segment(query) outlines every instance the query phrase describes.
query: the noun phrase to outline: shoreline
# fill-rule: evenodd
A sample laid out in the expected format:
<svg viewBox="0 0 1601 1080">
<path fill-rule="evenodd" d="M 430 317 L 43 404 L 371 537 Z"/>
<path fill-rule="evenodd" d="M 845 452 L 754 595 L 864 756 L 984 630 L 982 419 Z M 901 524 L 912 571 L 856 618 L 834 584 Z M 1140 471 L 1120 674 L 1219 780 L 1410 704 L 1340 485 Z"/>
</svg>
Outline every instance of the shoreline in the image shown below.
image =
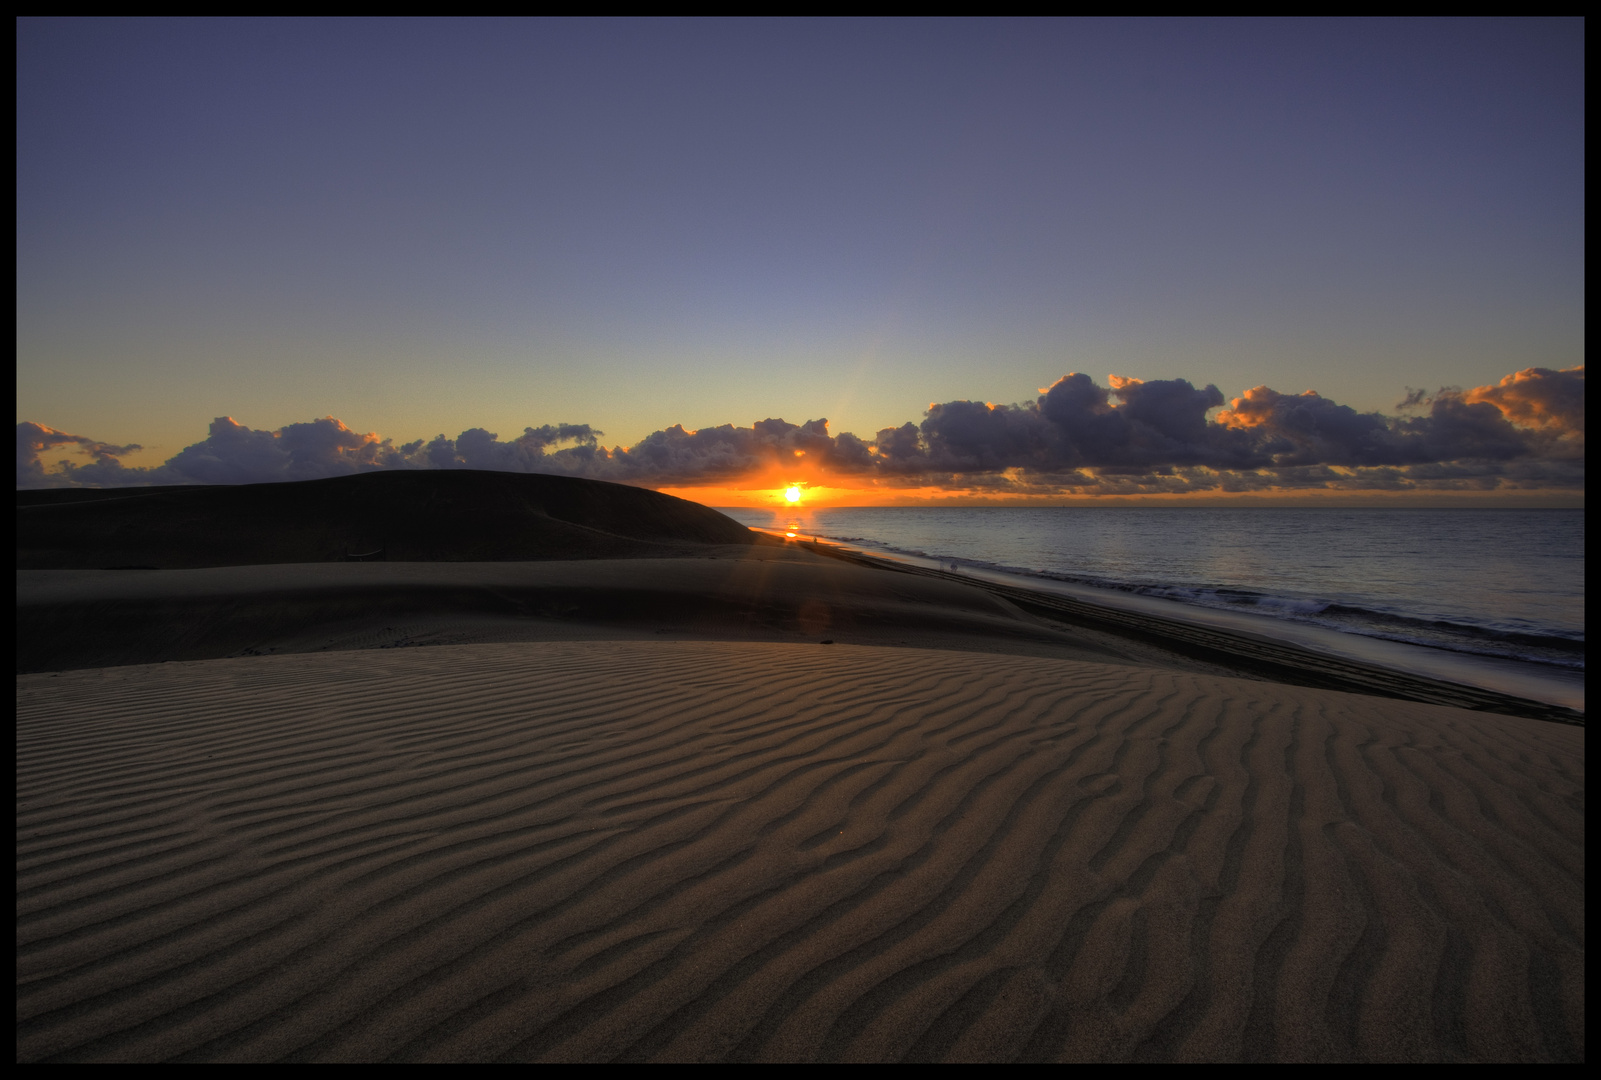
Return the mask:
<svg viewBox="0 0 1601 1080">
<path fill-rule="evenodd" d="M 1583 726 L 1585 712 L 1551 700 L 1540 700 L 1377 663 L 1219 624 L 1225 619 L 1237 622 L 1248 616 L 1184 610 L 1170 616 L 1147 610 L 1160 604 L 1180 608 L 1176 603 L 1142 598 L 1125 606 L 1111 601 L 1124 598 L 1081 598 L 1087 587 L 1076 588 L 1072 596 L 1033 584 L 1003 582 L 999 573 L 981 576 L 971 571 L 956 572 L 920 565 L 911 559 L 887 557 L 837 542 L 797 535 L 786 540 L 817 554 L 876 569 L 965 584 L 1003 598 L 1038 616 L 1127 635 L 1201 659 L 1231 666 L 1279 682 L 1458 707 Z M 753 531 L 777 539 L 786 537 L 782 531 L 751 527 Z"/>
<path fill-rule="evenodd" d="M 1164 666 L 1584 725 L 1582 710 L 1306 648 L 1291 641 L 1084 600 L 1059 593 L 881 558 L 826 542 L 779 540 L 753 530 L 763 540 L 750 546 L 701 546 L 689 556 L 546 561 L 285 563 L 169 570 L 18 570 L 17 576 L 18 673 L 247 655 L 500 641 L 670 637 L 710 640 L 838 640 L 846 643 L 988 651 Z"/>
</svg>

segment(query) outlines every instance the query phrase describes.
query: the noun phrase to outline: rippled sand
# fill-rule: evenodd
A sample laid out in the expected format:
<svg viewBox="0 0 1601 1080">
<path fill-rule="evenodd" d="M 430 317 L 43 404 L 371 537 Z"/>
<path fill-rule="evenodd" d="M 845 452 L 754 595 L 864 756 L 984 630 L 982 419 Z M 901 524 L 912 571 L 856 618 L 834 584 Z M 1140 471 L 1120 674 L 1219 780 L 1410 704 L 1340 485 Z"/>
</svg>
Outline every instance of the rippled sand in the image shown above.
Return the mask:
<svg viewBox="0 0 1601 1080">
<path fill-rule="evenodd" d="M 871 646 L 698 641 L 551 641 L 219 659 L 18 676 L 18 1060 L 1582 1060 L 1584 1052 L 1584 728 L 1132 664 Z"/>
</svg>

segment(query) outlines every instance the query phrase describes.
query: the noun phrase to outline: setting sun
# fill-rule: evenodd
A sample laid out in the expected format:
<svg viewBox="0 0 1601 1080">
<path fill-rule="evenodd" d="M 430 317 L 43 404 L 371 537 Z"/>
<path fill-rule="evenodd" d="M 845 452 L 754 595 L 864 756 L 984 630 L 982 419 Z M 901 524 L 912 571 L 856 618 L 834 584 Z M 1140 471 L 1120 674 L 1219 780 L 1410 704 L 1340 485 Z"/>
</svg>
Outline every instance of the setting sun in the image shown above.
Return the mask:
<svg viewBox="0 0 1601 1080">
<path fill-rule="evenodd" d="M 801 492 L 798 486 L 792 485 L 785 489 L 784 494 L 785 499 L 790 503 L 794 504 L 799 502 L 801 497 Z"/>
</svg>

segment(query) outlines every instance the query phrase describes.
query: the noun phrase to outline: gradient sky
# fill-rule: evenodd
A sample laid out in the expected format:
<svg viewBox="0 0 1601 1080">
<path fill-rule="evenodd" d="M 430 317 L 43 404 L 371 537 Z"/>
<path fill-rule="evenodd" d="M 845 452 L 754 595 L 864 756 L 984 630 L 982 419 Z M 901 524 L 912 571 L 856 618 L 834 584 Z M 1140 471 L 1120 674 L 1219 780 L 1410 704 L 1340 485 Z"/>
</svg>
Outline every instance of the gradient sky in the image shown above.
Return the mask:
<svg viewBox="0 0 1601 1080">
<path fill-rule="evenodd" d="M 664 428 L 822 419 L 863 437 L 922 418 L 933 401 L 1027 402 L 1070 371 L 1215 385 L 1230 399 L 1262 384 L 1288 395 L 1311 390 L 1360 412 L 1392 411 L 1408 388 L 1485 387 L 1518 370 L 1584 365 L 1583 21 L 218 21 L 22 20 L 18 23 L 17 418 L 108 444 L 142 444 L 124 463 L 153 466 L 204 438 L 214 416 L 266 431 L 328 415 L 401 443 L 481 427 L 510 437 L 532 425 L 587 424 L 627 447 Z"/>
</svg>

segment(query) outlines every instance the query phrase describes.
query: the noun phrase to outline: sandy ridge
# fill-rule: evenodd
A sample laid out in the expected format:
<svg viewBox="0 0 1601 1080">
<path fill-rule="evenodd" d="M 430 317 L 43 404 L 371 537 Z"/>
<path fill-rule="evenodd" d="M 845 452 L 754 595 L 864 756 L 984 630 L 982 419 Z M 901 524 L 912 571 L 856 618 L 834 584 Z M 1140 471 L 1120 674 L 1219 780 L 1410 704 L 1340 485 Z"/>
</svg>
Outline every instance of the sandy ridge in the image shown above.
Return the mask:
<svg viewBox="0 0 1601 1080">
<path fill-rule="evenodd" d="M 1583 730 L 1536 721 L 1202 675 L 1071 661 L 863 647 L 689 642 L 580 642 L 264 657 L 18 677 L 19 1060 L 1116 1060 L 1575 1060 L 1583 1057 Z"/>
</svg>

